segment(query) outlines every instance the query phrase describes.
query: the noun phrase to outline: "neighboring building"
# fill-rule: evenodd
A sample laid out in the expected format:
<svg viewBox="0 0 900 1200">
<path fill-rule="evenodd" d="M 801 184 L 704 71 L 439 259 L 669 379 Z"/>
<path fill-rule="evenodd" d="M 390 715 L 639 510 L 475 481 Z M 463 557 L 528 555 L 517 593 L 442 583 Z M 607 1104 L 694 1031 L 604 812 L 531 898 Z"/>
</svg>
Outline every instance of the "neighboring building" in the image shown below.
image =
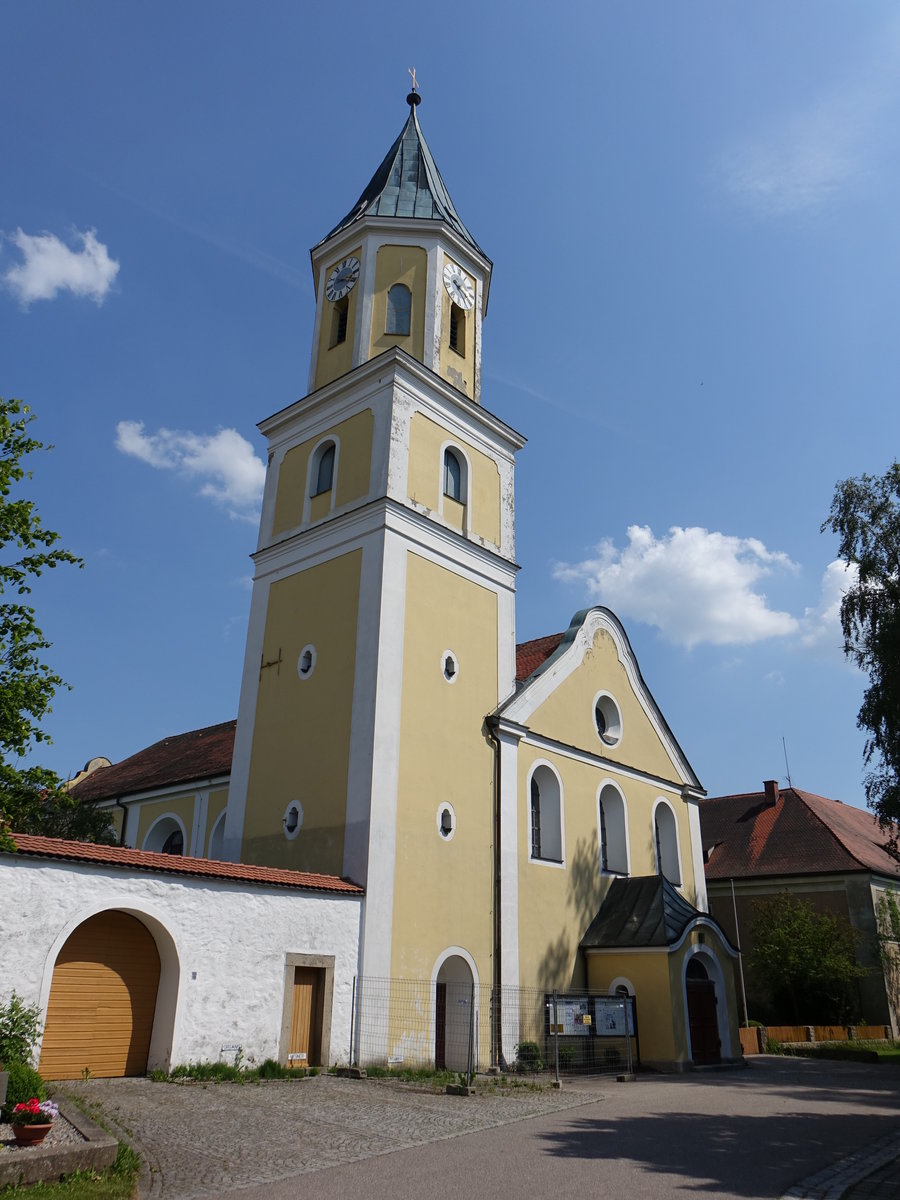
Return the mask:
<svg viewBox="0 0 900 1200">
<path fill-rule="evenodd" d="M 753 949 L 752 932 L 756 901 L 787 891 L 812 903 L 817 909 L 842 915 L 859 933 L 859 962 L 870 971 L 859 983 L 860 1016 L 871 1024 L 890 1024 L 897 1035 L 898 998 L 882 968 L 878 948 L 878 900 L 883 891 L 900 889 L 900 862 L 885 848 L 888 838 L 871 812 L 791 787 L 781 790 L 775 781 L 766 781 L 761 792 L 701 799 L 700 806 L 706 877 L 711 912 L 743 953 L 749 1017 L 765 1016 L 772 999 L 747 963 Z"/>
<path fill-rule="evenodd" d="M 577 613 L 566 632 L 515 646 L 514 464 L 525 439 L 481 405 L 482 322 L 487 312 L 492 264 L 460 219 L 422 135 L 412 93 L 407 123 L 355 206 L 311 252 L 317 302 L 308 396 L 262 422 L 268 461 L 237 722 L 166 739 L 114 767 L 98 760 L 73 791 L 110 806 L 125 845 L 197 855 L 351 881 L 363 887 L 357 972 L 361 980 L 425 981 L 432 991 L 426 1030 L 408 1028 L 394 1007 L 374 1034 L 359 1029 L 359 1057 L 428 1056 L 451 1067 L 449 987 L 474 995 L 491 988 L 533 988 L 542 1013 L 546 992 L 591 988 L 636 995 L 643 1062 L 671 1069 L 740 1055 L 731 962 L 736 952 L 707 914 L 698 811 L 702 788 L 650 693 L 619 620 L 601 606 Z M 514 1045 L 498 1046 L 493 1028 L 483 1055 L 513 1057 Z M 630 904 L 641 919 L 622 919 Z"/>
</svg>

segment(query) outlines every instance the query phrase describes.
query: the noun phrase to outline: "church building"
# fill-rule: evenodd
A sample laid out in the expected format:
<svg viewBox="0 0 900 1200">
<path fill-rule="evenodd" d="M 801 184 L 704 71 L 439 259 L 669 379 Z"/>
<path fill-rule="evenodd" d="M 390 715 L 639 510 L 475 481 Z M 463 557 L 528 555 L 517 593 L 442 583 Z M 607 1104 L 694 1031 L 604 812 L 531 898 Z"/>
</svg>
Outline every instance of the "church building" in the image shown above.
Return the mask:
<svg viewBox="0 0 900 1200">
<path fill-rule="evenodd" d="M 77 862 L 78 872 L 126 870 L 159 879 L 179 854 L 180 886 L 196 864 L 232 894 L 246 883 L 279 889 L 278 904 L 319 905 L 359 916 L 348 947 L 349 919 L 324 928 L 311 917 L 266 937 L 277 997 L 255 1013 L 253 1054 L 324 1061 L 417 1058 L 445 1062 L 446 988 L 604 993 L 635 998 L 643 1064 L 669 1070 L 740 1057 L 732 961 L 737 953 L 707 910 L 698 808 L 703 788 L 648 689 L 621 622 L 603 606 L 577 612 L 563 633 L 515 644 L 515 460 L 526 439 L 482 403 L 482 343 L 493 265 L 458 214 L 420 129 L 414 89 L 404 127 L 354 206 L 311 251 L 316 307 L 308 395 L 261 422 L 268 458 L 237 722 L 168 738 L 116 765 L 97 758 L 73 785 L 75 794 L 108 806 L 127 861 Z M 110 904 L 143 925 L 179 967 L 149 1019 L 155 1058 L 164 1063 L 199 1053 L 187 1033 L 197 994 L 162 895 L 148 921 L 137 898 L 125 907 L 120 886 Z M 423 1041 L 394 1011 L 374 1040 L 350 1030 L 355 980 L 424 981 L 434 1000 Z M 39 997 L 54 1037 L 62 1037 L 53 999 L 63 932 L 57 930 L 35 980 L 23 981 L 18 991 Z M 17 856 L 0 856 L 0 870 L 20 873 L 27 862 L 66 860 L 66 851 L 30 840 Z M 291 1051 L 298 1004 L 312 1010 L 315 1050 Z M 244 956 L 259 928 L 233 926 L 230 953 Z M 250 1045 L 232 1008 L 227 1040 Z M 501 1061 L 499 1046 L 482 1045 L 482 1061 Z M 264 896 L 254 909 L 265 922 Z"/>
</svg>

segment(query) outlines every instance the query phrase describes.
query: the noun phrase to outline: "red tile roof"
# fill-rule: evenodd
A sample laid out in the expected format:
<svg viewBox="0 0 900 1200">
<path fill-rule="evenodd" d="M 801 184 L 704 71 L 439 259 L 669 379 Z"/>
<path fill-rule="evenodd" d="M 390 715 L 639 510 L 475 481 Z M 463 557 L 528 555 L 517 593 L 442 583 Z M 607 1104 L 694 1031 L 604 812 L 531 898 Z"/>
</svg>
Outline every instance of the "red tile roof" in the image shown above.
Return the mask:
<svg viewBox="0 0 900 1200">
<path fill-rule="evenodd" d="M 564 636 L 563 632 L 521 643 L 516 646 L 516 682 L 522 682 L 537 670 L 554 652 L 558 648 Z"/>
<path fill-rule="evenodd" d="M 794 788 L 779 790 L 775 788 L 770 791 L 700 799 L 699 808 L 707 879 L 719 879 L 824 873 L 872 871 L 900 878 L 900 861 L 885 849 L 890 833 L 881 830 L 877 818 L 868 811 Z"/>
<path fill-rule="evenodd" d="M 72 786 L 70 793 L 80 799 L 91 801 L 123 796 L 132 793 L 230 774 L 236 723 L 232 721 L 168 737 L 116 764 L 98 768 L 82 781 Z"/>
<path fill-rule="evenodd" d="M 351 881 L 333 876 L 246 864 L 224 862 L 137 850 L 128 847 L 100 845 L 24 834 L 13 834 L 19 855 L 58 859 L 104 866 L 112 866 L 178 875 L 211 878 L 251 884 L 306 890 L 323 891 L 353 895 L 364 895 L 364 889 Z"/>
</svg>

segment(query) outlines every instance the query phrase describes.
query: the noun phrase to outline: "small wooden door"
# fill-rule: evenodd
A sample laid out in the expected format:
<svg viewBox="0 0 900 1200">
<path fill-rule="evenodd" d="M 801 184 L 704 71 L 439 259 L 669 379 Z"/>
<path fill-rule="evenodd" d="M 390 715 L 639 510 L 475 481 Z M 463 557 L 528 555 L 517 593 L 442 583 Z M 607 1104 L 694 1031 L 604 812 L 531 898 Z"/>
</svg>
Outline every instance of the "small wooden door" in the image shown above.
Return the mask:
<svg viewBox="0 0 900 1200">
<path fill-rule="evenodd" d="M 320 1031 L 319 1027 L 321 991 L 321 972 L 315 968 L 294 967 L 292 1012 L 288 1064 L 296 1067 L 318 1065 Z"/>
<path fill-rule="evenodd" d="M 717 1063 L 721 1061 L 721 1050 L 718 1027 L 717 1002 L 714 983 L 710 980 L 688 979 L 686 985 L 692 1056 L 693 1062 L 699 1065 Z"/>
<path fill-rule="evenodd" d="M 77 1079 L 86 1068 L 95 1077 L 143 1075 L 146 1071 L 160 975 L 160 959 L 155 942 L 147 927 L 130 914 L 113 910 L 95 915 L 74 930 L 58 954 L 53 973 L 39 1069 L 49 1079 Z"/>
</svg>

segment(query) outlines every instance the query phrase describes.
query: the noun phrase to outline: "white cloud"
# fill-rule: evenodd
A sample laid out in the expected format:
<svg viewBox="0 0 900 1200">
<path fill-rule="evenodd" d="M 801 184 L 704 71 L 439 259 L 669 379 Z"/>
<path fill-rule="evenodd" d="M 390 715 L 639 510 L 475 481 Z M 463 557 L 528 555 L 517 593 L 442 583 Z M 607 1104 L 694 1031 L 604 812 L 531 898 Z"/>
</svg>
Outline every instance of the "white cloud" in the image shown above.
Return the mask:
<svg viewBox="0 0 900 1200">
<path fill-rule="evenodd" d="M 265 463 L 255 455 L 251 444 L 234 429 L 223 429 L 211 435 L 162 428 L 155 434 L 145 435 L 143 421 L 120 421 L 117 426 L 116 446 L 123 453 L 159 469 L 169 469 L 201 482 L 201 494 L 228 508 L 232 516 L 253 521 L 257 519 L 266 471 Z"/>
<path fill-rule="evenodd" d="M 656 538 L 648 526 L 632 526 L 627 529 L 628 545 L 620 551 L 609 538 L 598 544 L 595 557 L 576 564 L 559 564 L 553 569 L 556 579 L 586 584 L 592 597 L 627 618 L 635 619 L 657 627 L 666 639 L 689 649 L 702 643 L 721 645 L 747 644 L 797 633 L 800 624 L 791 614 L 770 608 L 764 593 L 754 589 L 758 581 L 776 570 L 795 570 L 795 564 L 783 553 L 769 551 L 758 539 L 735 537 L 697 527 L 687 528 L 673 527 L 665 537 Z"/>
<path fill-rule="evenodd" d="M 67 290 L 79 297 L 87 297 L 101 305 L 119 272 L 119 263 L 110 257 L 106 246 L 98 241 L 94 230 L 74 233 L 81 242 L 81 249 L 72 249 L 51 233 L 28 235 L 20 228 L 8 238 L 22 254 L 23 261 L 9 268 L 3 276 L 4 282 L 25 307 L 37 300 L 52 300 L 60 291 Z"/>
<path fill-rule="evenodd" d="M 723 185 L 737 200 L 764 216 L 780 216 L 811 212 L 822 207 L 836 194 L 865 177 L 888 147 L 893 153 L 895 110 L 900 91 L 898 84 L 898 46 L 897 29 L 882 30 L 875 48 L 865 61 L 858 62 L 853 76 L 810 98 L 808 102 L 775 125 L 744 138 L 723 155 L 717 170 Z"/>
<path fill-rule="evenodd" d="M 855 584 L 858 578 L 858 569 L 855 564 L 847 565 L 841 560 L 835 560 L 828 565 L 822 577 L 819 602 L 816 606 L 806 608 L 801 624 L 801 644 L 804 648 L 827 653 L 831 652 L 843 657 L 843 636 L 840 620 L 840 608 L 844 593 Z"/>
</svg>

